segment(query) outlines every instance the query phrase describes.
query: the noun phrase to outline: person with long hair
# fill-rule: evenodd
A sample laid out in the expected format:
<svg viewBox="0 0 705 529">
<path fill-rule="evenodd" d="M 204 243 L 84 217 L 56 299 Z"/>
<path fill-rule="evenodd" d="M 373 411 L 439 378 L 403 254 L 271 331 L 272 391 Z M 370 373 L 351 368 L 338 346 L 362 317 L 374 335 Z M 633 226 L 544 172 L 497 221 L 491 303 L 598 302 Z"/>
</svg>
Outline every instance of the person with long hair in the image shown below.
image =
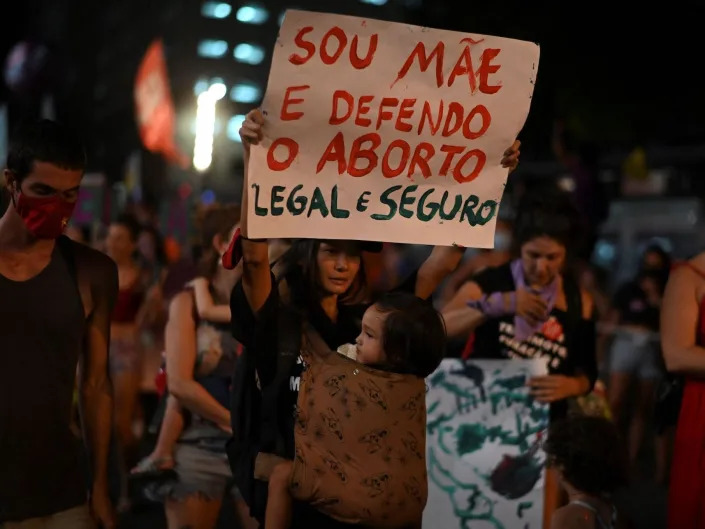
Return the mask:
<svg viewBox="0 0 705 529">
<path fill-rule="evenodd" d="M 138 440 L 135 435 L 133 427 L 139 408 L 139 399 L 143 357 L 140 339 L 140 330 L 145 312 L 145 299 L 148 286 L 136 257 L 139 224 L 131 215 L 121 215 L 109 225 L 105 243 L 107 255 L 116 263 L 118 269 L 119 291 L 111 319 L 110 366 L 115 398 L 115 411 L 114 418 L 121 479 L 121 497 L 118 506 L 119 510 L 126 510 L 129 506 L 127 479 L 129 467 L 134 463 Z"/>
<path fill-rule="evenodd" d="M 244 362 L 235 377 L 239 382 L 233 396 L 233 438 L 229 452 L 232 467 L 240 488 L 256 518 L 263 521 L 267 502 L 267 481 L 272 469 L 271 461 L 294 458 L 295 413 L 303 364 L 299 354 L 302 321 L 311 326 L 332 351 L 355 341 L 360 332 L 360 320 L 371 302 L 365 280 L 363 252 L 379 251 L 382 244 L 358 241 L 306 239 L 295 241 L 274 271 L 270 268 L 267 240 L 249 240 L 245 216 L 241 235 L 231 242 L 231 252 L 242 256 L 243 276 L 231 295 L 234 336 L 245 345 Z M 459 264 L 463 251 L 456 247 L 437 247 L 419 269 L 397 288 L 427 300 L 440 283 Z M 260 110 L 250 112 L 240 132 L 245 148 L 245 177 L 243 187 L 243 210 L 247 211 L 247 193 L 249 148 L 261 142 L 264 119 Z M 292 518 L 292 528 L 343 527 L 347 526 L 323 515 L 309 505 L 294 502 Z M 518 160 L 518 142 L 514 143 L 501 162 L 507 167 L 514 168 Z"/>
<path fill-rule="evenodd" d="M 237 360 L 238 344 L 231 338 L 228 326 L 198 318 L 194 294 L 190 289 L 185 289 L 172 299 L 165 334 L 165 340 L 169 401 L 160 433 L 161 446 L 172 447 L 176 442 L 172 461 L 165 461 L 172 458 L 171 453 L 152 455 L 153 463 L 163 468 L 173 466 L 178 478 L 160 490 L 166 496 L 165 511 L 169 529 L 213 529 L 216 524 L 224 496 L 231 496 L 243 527 L 248 528 L 257 526 L 247 513 L 246 506 L 233 483 L 225 450 L 226 442 L 230 435 L 229 397 L 232 371 Z M 240 272 L 227 270 L 219 265 L 220 257 L 227 247 L 227 241 L 239 219 L 239 207 L 214 206 L 204 213 L 201 230 L 202 248 L 200 275 L 207 278 L 213 297 L 220 302 L 225 301 Z"/>
<path fill-rule="evenodd" d="M 525 196 L 519 207 L 514 226 L 515 258 L 504 265 L 487 269 L 477 275 L 443 311 L 449 337 L 466 337 L 467 343 L 463 357 L 504 359 L 515 358 L 543 358 L 547 360 L 548 375 L 536 377 L 529 381 L 532 397 L 550 406 L 550 419 L 554 421 L 567 415 L 571 399 L 589 394 L 597 377 L 596 350 L 596 334 L 592 299 L 566 270 L 568 261 L 576 240 L 576 213 L 568 197 L 558 190 L 550 188 L 536 191 Z M 558 484 L 555 473 L 548 471 L 546 478 L 546 493 L 544 523 L 546 528 L 560 499 Z"/>
<path fill-rule="evenodd" d="M 659 322 L 662 298 L 670 269 L 670 257 L 660 246 L 647 247 L 641 258 L 639 269 L 634 279 L 620 286 L 615 294 L 608 320 L 612 337 L 609 359 L 609 399 L 615 422 L 620 425 L 628 415 L 627 403 L 629 391 L 635 379 L 638 383 L 634 402 L 630 406 L 632 412 L 629 418 L 628 451 L 630 462 L 634 470 L 641 449 L 649 419 L 652 414 L 657 384 L 663 375 L 659 333 Z M 661 483 L 666 478 L 666 458 L 663 439 L 659 439 L 655 444 L 656 480 Z"/>
</svg>

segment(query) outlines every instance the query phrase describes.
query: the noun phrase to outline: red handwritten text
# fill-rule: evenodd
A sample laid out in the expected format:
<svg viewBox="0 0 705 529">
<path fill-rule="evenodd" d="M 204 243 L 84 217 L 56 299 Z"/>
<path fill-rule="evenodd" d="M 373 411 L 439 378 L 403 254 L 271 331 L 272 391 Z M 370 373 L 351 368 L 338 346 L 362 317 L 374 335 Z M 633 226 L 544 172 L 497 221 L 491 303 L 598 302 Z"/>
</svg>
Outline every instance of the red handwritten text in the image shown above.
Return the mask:
<svg viewBox="0 0 705 529">
<path fill-rule="evenodd" d="M 442 145 L 439 154 L 430 143 L 422 142 L 415 146 L 412 154 L 412 146 L 404 139 L 395 139 L 383 147 L 381 136 L 376 132 L 370 132 L 358 137 L 353 140 L 348 154 L 343 133 L 339 131 L 327 146 L 317 165 L 316 174 L 320 173 L 330 161 L 336 163 L 338 175 L 345 173 L 354 177 L 362 177 L 371 173 L 380 163 L 381 153 L 381 172 L 387 178 L 394 178 L 405 172 L 410 177 L 419 172 L 425 178 L 431 177 L 432 173 L 430 165 L 433 157 L 445 155 L 439 174 L 446 177 L 450 171 L 455 180 L 460 183 L 470 182 L 478 176 L 486 163 L 486 154 L 478 149 L 468 149 L 462 146 Z"/>
<path fill-rule="evenodd" d="M 335 26 L 324 34 L 318 48 L 320 59 L 325 65 L 331 65 L 336 63 L 345 50 L 349 39 L 345 32 L 339 26 Z M 360 70 L 366 68 L 372 63 L 378 44 L 378 35 L 374 34 L 370 37 L 366 55 L 361 57 L 359 51 L 359 36 L 354 34 L 349 50 L 349 61 L 353 68 Z M 295 45 L 305 53 L 301 54 L 292 54 L 289 58 L 289 62 L 295 65 L 304 65 L 316 54 L 316 44 L 304 38 L 313 31 L 313 26 L 308 26 L 301 29 L 294 38 Z"/>
<path fill-rule="evenodd" d="M 356 126 L 366 128 L 374 125 L 374 130 L 379 130 L 384 122 L 392 122 L 396 131 L 409 132 L 416 130 L 417 135 L 428 134 L 435 137 L 439 132 L 444 137 L 449 137 L 460 131 L 467 140 L 476 140 L 485 134 L 491 125 L 492 118 L 488 109 L 480 104 L 468 109 L 463 104 L 456 102 L 445 103 L 442 99 L 434 106 L 430 101 L 419 101 L 413 98 L 397 99 L 399 98 L 384 97 L 376 101 L 373 95 L 363 95 L 355 99 L 347 90 L 338 90 L 333 93 L 332 109 L 329 121 L 330 125 L 341 125 L 355 116 L 353 121 Z M 371 113 L 373 119 L 365 117 Z"/>
<path fill-rule="evenodd" d="M 485 94 L 494 94 L 501 89 L 501 84 L 489 85 L 489 75 L 496 73 L 500 70 L 501 65 L 492 62 L 499 54 L 501 50 L 494 48 L 485 48 L 480 58 L 480 65 L 476 68 L 473 62 L 471 51 L 472 46 L 480 43 L 484 39 L 476 40 L 464 37 L 460 42 L 464 46 L 447 80 L 447 86 L 452 86 L 458 76 L 467 76 L 469 90 L 473 95 L 478 89 Z M 414 64 L 418 62 L 418 67 L 421 72 L 426 72 L 435 61 L 435 70 L 436 84 L 439 88 L 444 85 L 444 64 L 445 46 L 444 42 L 439 42 L 429 55 L 423 42 L 419 42 L 409 55 L 399 71 L 397 77 L 392 86 L 406 77 Z"/>
<path fill-rule="evenodd" d="M 299 150 L 299 146 L 297 142 L 290 138 L 278 138 L 272 142 L 267 153 L 267 164 L 270 170 L 275 171 L 282 171 L 288 169 L 296 158 Z M 286 158 L 282 161 L 278 160 L 275 156 L 275 151 L 280 145 L 287 150 Z"/>
<path fill-rule="evenodd" d="M 304 113 L 300 111 L 292 112 L 289 111 L 289 106 L 292 105 L 303 103 L 304 99 L 300 98 L 291 98 L 291 92 L 305 90 L 310 88 L 309 84 L 299 86 L 291 86 L 286 89 L 282 106 L 280 117 L 281 121 L 289 121 L 296 120 L 302 117 Z"/>
</svg>

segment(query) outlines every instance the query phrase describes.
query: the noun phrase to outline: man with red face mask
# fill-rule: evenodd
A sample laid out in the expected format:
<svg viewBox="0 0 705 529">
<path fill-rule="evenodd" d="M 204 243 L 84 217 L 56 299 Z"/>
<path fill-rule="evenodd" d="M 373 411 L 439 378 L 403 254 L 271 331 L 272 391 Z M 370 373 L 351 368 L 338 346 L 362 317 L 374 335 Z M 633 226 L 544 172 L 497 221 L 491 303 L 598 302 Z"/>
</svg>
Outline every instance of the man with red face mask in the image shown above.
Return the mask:
<svg viewBox="0 0 705 529">
<path fill-rule="evenodd" d="M 11 143 L 3 178 L 11 202 L 0 221 L 0 529 L 82 529 L 95 527 L 96 522 L 106 529 L 116 525 L 108 494 L 107 459 L 111 428 L 112 394 L 107 368 L 110 318 L 118 285 L 116 266 L 107 256 L 62 235 L 73 212 L 85 165 L 85 154 L 80 141 L 61 125 L 44 119 L 21 128 Z M 71 431 L 72 400 L 77 368 L 80 364 L 82 425 L 90 458 L 86 457 L 83 440 Z"/>
</svg>

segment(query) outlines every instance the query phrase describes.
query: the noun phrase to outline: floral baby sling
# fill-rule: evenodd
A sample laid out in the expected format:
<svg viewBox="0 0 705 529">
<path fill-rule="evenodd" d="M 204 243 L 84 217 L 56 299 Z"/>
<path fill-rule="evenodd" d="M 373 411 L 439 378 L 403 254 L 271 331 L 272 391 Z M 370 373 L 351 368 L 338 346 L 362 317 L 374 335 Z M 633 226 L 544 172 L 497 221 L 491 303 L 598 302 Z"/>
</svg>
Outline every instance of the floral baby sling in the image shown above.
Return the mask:
<svg viewBox="0 0 705 529">
<path fill-rule="evenodd" d="M 296 451 L 290 487 L 294 498 L 311 504 L 326 515 L 343 522 L 373 527 L 419 527 L 427 497 L 427 480 L 425 454 L 425 432 L 426 424 L 425 383 L 422 378 L 383 371 L 361 364 L 330 350 L 311 325 L 305 325 L 301 351 L 306 367 L 302 376 L 298 399 L 295 432 Z"/>
</svg>

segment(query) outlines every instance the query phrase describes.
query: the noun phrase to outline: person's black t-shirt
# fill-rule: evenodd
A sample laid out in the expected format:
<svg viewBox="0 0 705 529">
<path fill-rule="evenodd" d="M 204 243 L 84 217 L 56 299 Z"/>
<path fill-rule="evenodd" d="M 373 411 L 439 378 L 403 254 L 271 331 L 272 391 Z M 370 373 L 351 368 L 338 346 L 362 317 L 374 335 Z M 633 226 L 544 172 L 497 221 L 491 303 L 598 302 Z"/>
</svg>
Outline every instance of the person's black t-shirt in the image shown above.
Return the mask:
<svg viewBox="0 0 705 529">
<path fill-rule="evenodd" d="M 565 277 L 564 288 L 568 311 L 560 310 L 554 307 L 540 331 L 524 341 L 517 340 L 514 335 L 514 315 L 488 320 L 476 329 L 472 341 L 472 358 L 483 359 L 521 358 L 526 359 L 543 357 L 547 359 L 549 373 L 569 376 L 584 375 L 588 377 L 592 386 L 597 376 L 597 369 L 595 351 L 595 327 L 594 320 L 585 320 L 581 312 L 580 293 L 576 284 L 569 284 L 570 278 Z M 516 289 L 509 263 L 499 267 L 484 270 L 472 279 L 485 294 L 496 292 L 510 292 Z M 555 403 L 551 407 L 551 418 L 555 419 L 566 414 L 568 404 L 564 401 Z M 574 296 L 569 295 L 571 291 L 575 292 Z"/>
<path fill-rule="evenodd" d="M 280 297 L 275 276 L 271 274 L 272 286 L 269 296 L 257 315 L 253 314 L 240 281 L 234 288 L 230 299 L 231 307 L 233 336 L 244 345 L 243 359 L 238 368 L 248 361 L 254 363 L 259 387 L 264 388 L 273 382 L 277 374 L 278 358 L 280 313 L 285 303 Z M 331 321 L 318 303 L 309 303 L 304 307 L 297 307 L 330 348 L 335 351 L 341 345 L 355 342 L 361 330 L 361 320 L 370 303 L 347 304 L 339 302 L 337 322 Z M 249 382 L 237 376 L 237 369 L 233 384 L 233 420 L 238 422 L 232 426 L 238 437 L 238 461 L 232 461 L 234 455 L 230 452 L 232 466 L 235 474 L 248 473 L 239 480 L 253 480 L 250 473 L 254 465 L 253 459 L 260 450 L 259 424 L 254 424 L 255 420 L 247 415 L 252 411 L 241 408 L 261 404 L 257 397 L 249 399 L 236 394 L 239 390 L 235 385 Z M 288 375 L 282 379 L 282 385 L 277 389 L 277 421 L 285 443 L 285 455 L 292 460 L 294 456 L 294 419 L 303 365 L 300 355 Z M 306 505 L 296 503 L 291 529 L 303 527 L 307 529 L 349 527 L 324 516 Z M 254 492 L 243 491 L 254 516 L 261 519 L 266 505 L 266 484 L 254 481 Z M 414 292 L 417 277 L 415 272 L 395 290 Z M 285 276 L 291 291 L 297 286 L 290 283 L 301 281 L 301 277 L 295 271 Z M 246 457 L 252 461 L 243 461 Z"/>
</svg>

